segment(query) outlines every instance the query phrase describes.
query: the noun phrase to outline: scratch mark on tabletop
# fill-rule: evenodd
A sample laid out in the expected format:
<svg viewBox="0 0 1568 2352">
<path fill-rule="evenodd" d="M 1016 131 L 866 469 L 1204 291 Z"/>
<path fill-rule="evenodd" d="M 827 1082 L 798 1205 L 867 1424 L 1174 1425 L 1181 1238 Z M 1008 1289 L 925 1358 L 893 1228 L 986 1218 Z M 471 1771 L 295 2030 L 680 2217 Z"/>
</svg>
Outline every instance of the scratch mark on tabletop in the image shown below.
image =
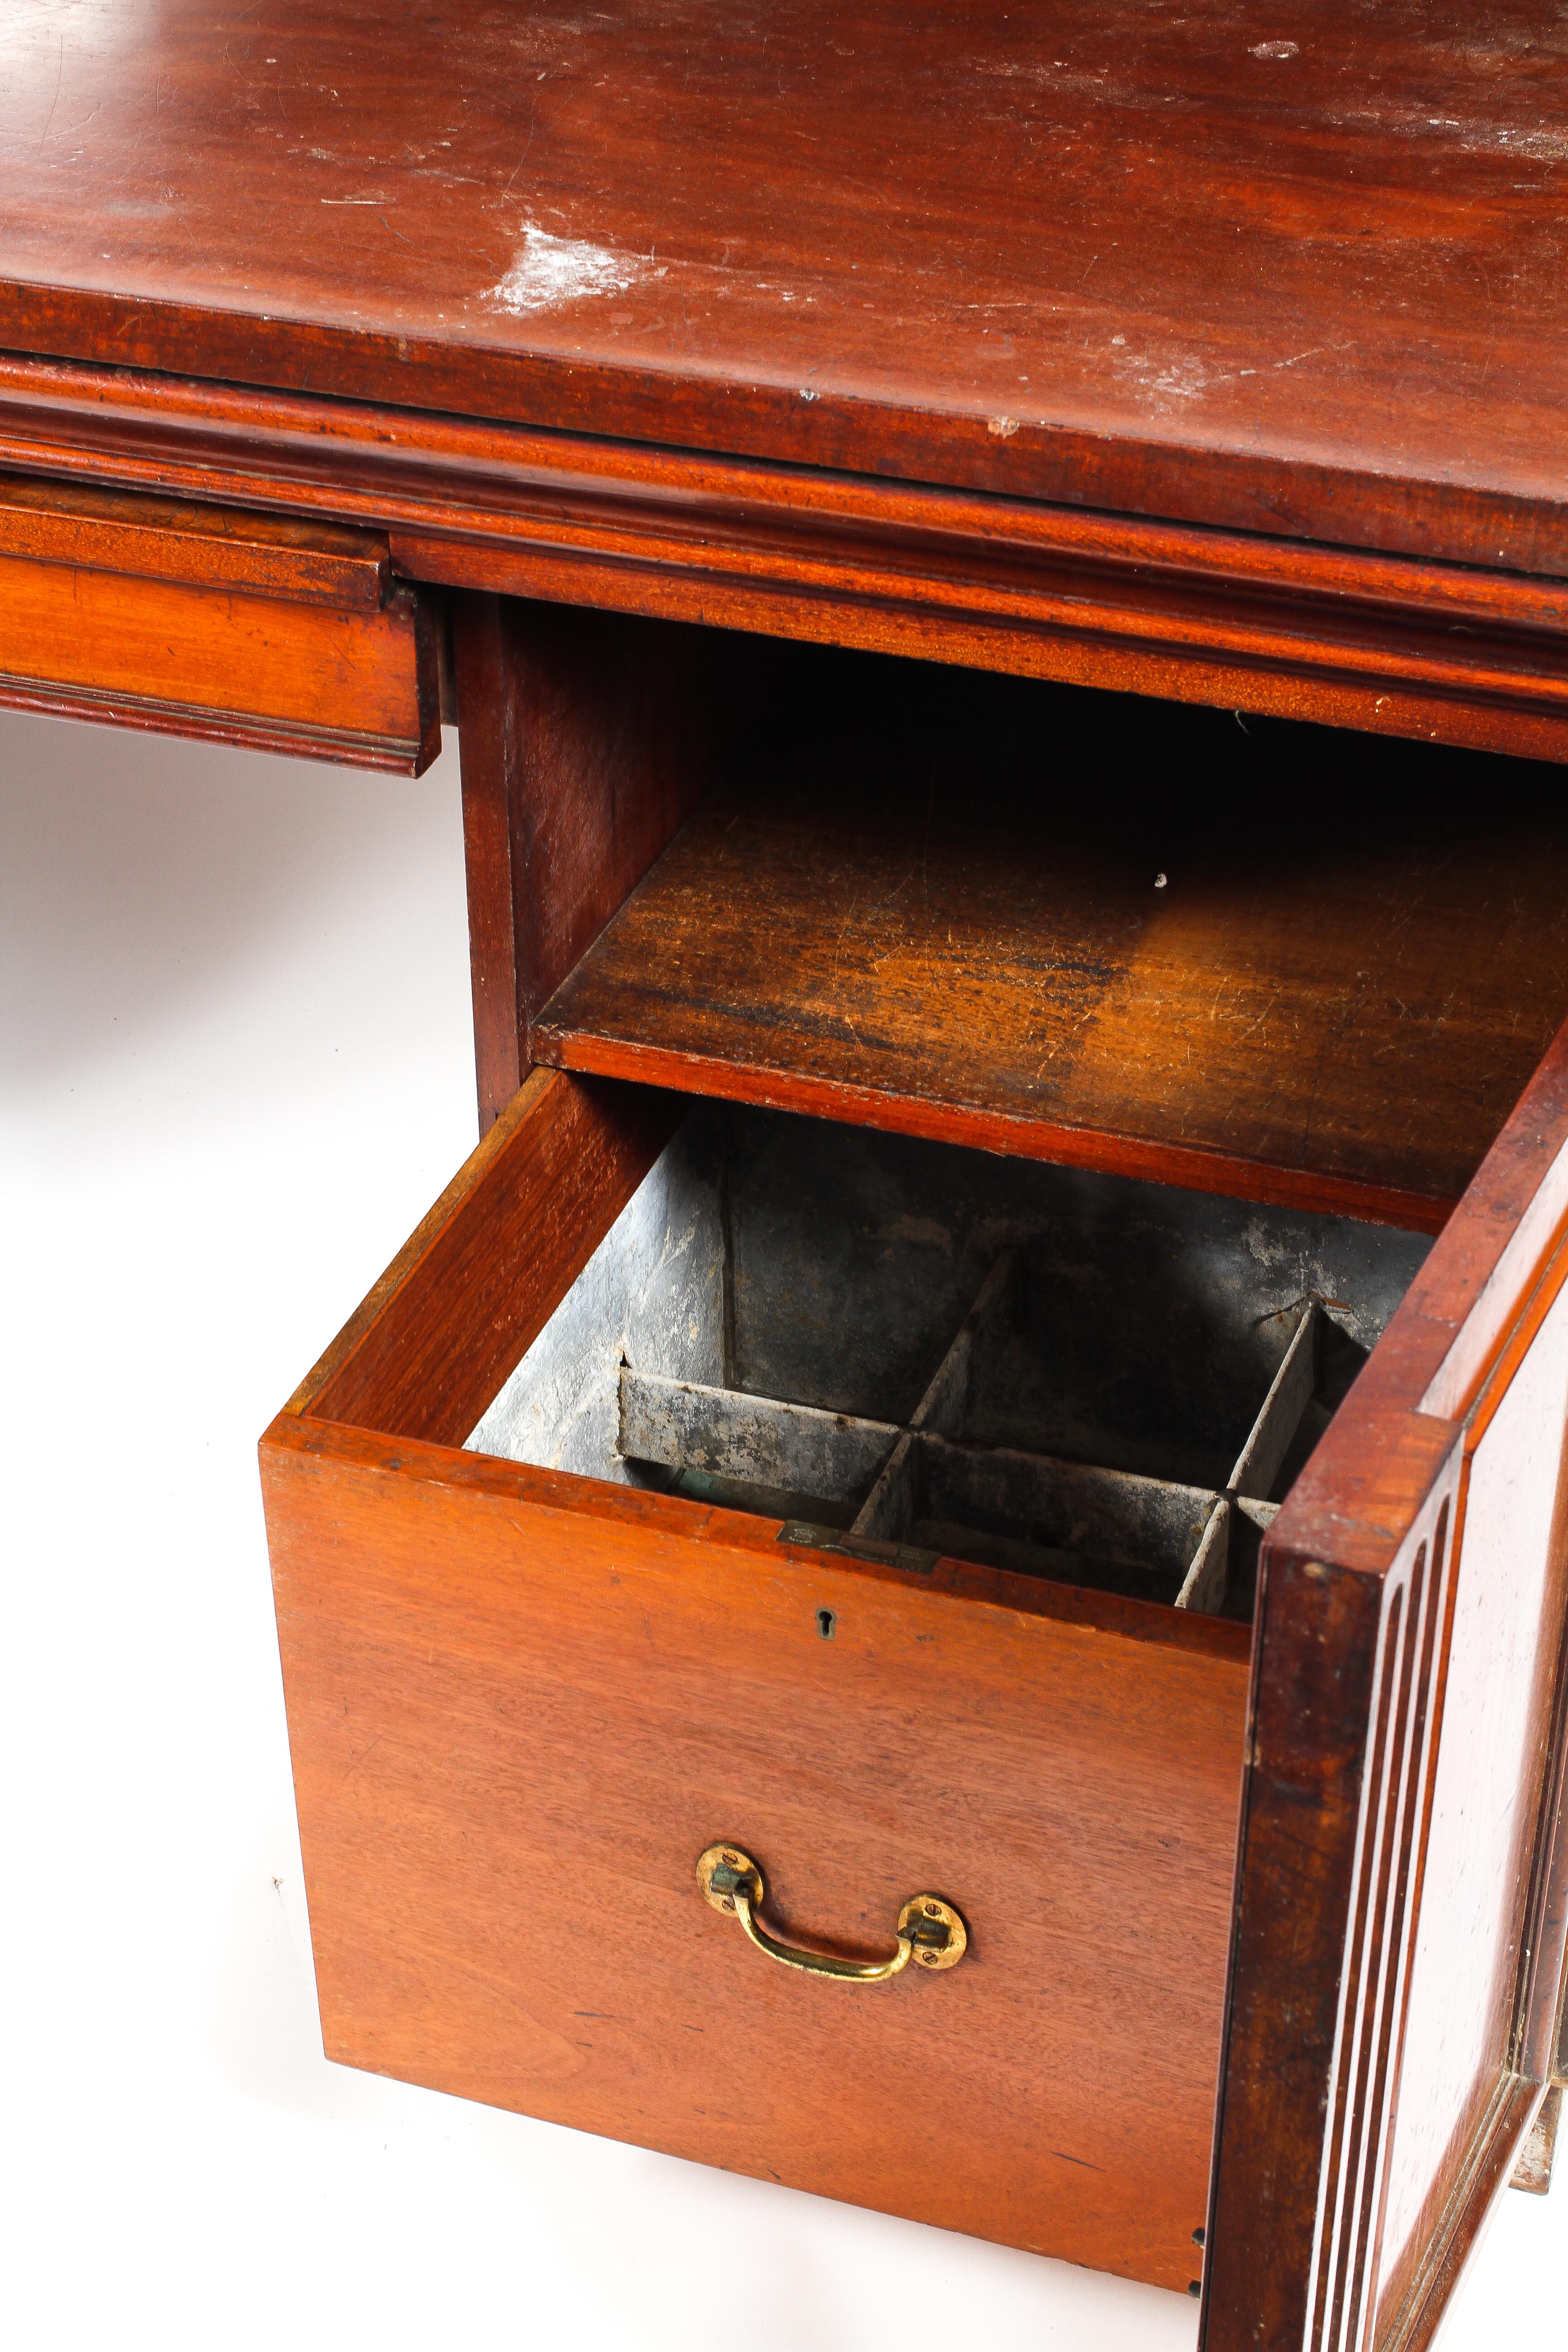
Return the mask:
<svg viewBox="0 0 1568 2352">
<path fill-rule="evenodd" d="M 1284 992 L 1283 988 L 1276 988 L 1267 1005 L 1254 1020 L 1237 1033 L 1237 1043 L 1250 1037 L 1264 1026 L 1269 1014 Z"/>
<path fill-rule="evenodd" d="M 516 179 L 527 160 L 533 142 L 537 122 L 537 114 L 531 109 L 528 138 L 521 155 L 503 192 L 502 202 L 504 203 L 510 195 Z"/>
<path fill-rule="evenodd" d="M 367 1758 L 380 1743 L 384 1735 L 378 1734 L 354 1759 L 344 1779 L 352 1779 Z"/>
<path fill-rule="evenodd" d="M 41 152 L 47 137 L 54 117 L 63 79 L 63 60 L 64 42 L 62 34 L 60 37 L 56 85 L 39 142 L 39 152 Z"/>
</svg>

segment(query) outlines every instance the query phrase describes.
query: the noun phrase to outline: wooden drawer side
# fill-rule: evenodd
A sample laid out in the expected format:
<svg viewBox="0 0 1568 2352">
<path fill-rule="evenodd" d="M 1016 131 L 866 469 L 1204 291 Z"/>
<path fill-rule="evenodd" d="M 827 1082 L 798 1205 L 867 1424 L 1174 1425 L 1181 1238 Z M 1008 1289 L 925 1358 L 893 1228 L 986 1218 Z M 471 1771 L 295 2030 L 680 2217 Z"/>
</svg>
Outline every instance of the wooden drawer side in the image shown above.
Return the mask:
<svg viewBox="0 0 1568 2352">
<path fill-rule="evenodd" d="M 1549 2088 L 1563 1969 L 1565 1868 L 1560 1828 L 1568 1637 L 1568 1300 L 1558 1231 L 1568 1035 L 1559 1037 L 1263 1545 L 1226 2043 L 1203 2339 L 1205 2352 L 1289 2342 L 1320 2352 L 1417 2352 L 1432 2339 Z"/>
<path fill-rule="evenodd" d="M 289 1411 L 454 1444 L 466 1437 L 650 1167 L 683 1111 L 679 1101 L 645 1090 L 538 1072 L 521 1091 L 290 1402 Z"/>
</svg>

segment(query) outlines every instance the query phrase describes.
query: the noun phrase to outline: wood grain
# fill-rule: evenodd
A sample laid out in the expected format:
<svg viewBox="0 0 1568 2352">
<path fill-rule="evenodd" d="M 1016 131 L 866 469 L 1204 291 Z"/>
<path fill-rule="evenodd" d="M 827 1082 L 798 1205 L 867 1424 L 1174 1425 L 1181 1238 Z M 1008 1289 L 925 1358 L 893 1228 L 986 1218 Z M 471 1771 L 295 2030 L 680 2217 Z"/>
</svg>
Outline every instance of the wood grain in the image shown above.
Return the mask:
<svg viewBox="0 0 1568 2352">
<path fill-rule="evenodd" d="M 307 517 L 303 519 L 0 475 L 0 555 L 42 562 L 366 612 L 379 611 L 393 588 L 389 546 L 385 536 Z"/>
<path fill-rule="evenodd" d="M 454 1444 L 467 1436 L 655 1160 L 681 1115 L 682 1105 L 655 1093 L 536 1073 L 496 1123 L 295 1397 L 289 1410 Z"/>
<path fill-rule="evenodd" d="M 1331 601 L 1307 583 L 1285 595 L 1251 588 L 1210 593 L 1208 581 L 1130 579 L 1117 564 L 1011 561 L 993 545 L 878 547 L 882 562 L 822 531 L 802 546 L 778 545 L 749 517 L 740 544 L 729 550 L 699 526 L 644 534 L 617 513 L 587 526 L 552 512 L 522 530 L 476 514 L 463 535 L 397 531 L 393 541 L 397 566 L 411 578 L 985 668 L 1534 759 L 1568 761 L 1568 657 L 1561 636 L 1487 630 Z M 1358 560 L 1345 558 L 1352 600 L 1360 589 Z"/>
<path fill-rule="evenodd" d="M 1032 501 L 530 428 L 107 369 L 0 357 L 0 460 L 43 470 L 392 525 L 396 560 L 409 575 L 449 584 L 908 655 L 1529 755 L 1560 758 L 1564 749 L 1564 593 L 1560 582 L 1510 575 L 1495 548 L 1469 569 L 1292 540 L 1268 516 L 1258 532 L 1196 529 Z"/>
<path fill-rule="evenodd" d="M 459 749 L 466 895 L 479 1134 L 483 1136 L 523 1082 L 529 1065 L 520 977 L 520 878 L 514 821 L 517 789 L 515 732 L 518 716 L 507 663 L 498 600 L 467 595 L 459 599 L 452 618 L 452 683 L 455 706 L 461 677 Z"/>
<path fill-rule="evenodd" d="M 924 1575 L 772 1541 L 769 1525 L 691 1502 L 462 1454 L 449 1444 L 560 1297 L 658 1145 L 633 1091 L 537 1073 L 262 1448 L 328 2046 L 345 2060 L 1169 2284 L 1185 2284 L 1208 2050 L 1224 2060 L 1202 2322 L 1208 2352 L 1282 2341 L 1357 2352 L 1373 2323 L 1399 2352 L 1426 2345 L 1537 2113 L 1559 2011 L 1567 1520 L 1557 1472 L 1568 1382 L 1568 1288 L 1516 1246 L 1563 1147 L 1568 1040 L 1558 1041 L 1394 1324 L 1307 1468 L 1264 1547 L 1226 2033 L 1205 2041 L 1205 1920 L 1230 1900 L 1225 1677 L 1240 1674 L 1246 1628 L 950 1560 Z M 686 1844 L 722 1834 L 760 1851 L 784 1922 L 824 1948 L 868 1948 L 902 1879 L 942 1885 L 1008 1979 L 984 1977 L 952 2040 L 921 2011 L 822 2041 L 773 1985 L 682 1917 Z M 966 2159 L 941 2179 L 882 2126 L 878 2087 L 907 2112 L 921 2087 L 957 2116 Z M 1463 1353 L 1486 1370 L 1461 1422 L 1410 1409 L 1465 1331 L 1467 1297 L 1487 1336 Z M 1121 1853 L 1153 1824 L 1173 1880 L 1149 1917 Z M 817 1609 L 855 1629 L 848 1687 L 822 1681 Z M 716 2098 L 762 2049 L 777 2097 Z M 1521 1354 L 1497 1294 L 1503 1267 L 1530 1343 Z M 561 1889 L 540 1958 L 540 1888 Z M 1146 2135 L 1148 2084 L 1158 2085 L 1160 2132 Z"/>
<path fill-rule="evenodd" d="M 105 0 L 85 40 L 68 0 L 39 0 L 11 32 L 0 335 L 6 349 L 296 388 L 1154 515 L 1567 572 L 1561 371 L 1568 299 L 1555 259 L 1561 198 L 1558 18 L 1550 0 L 1500 0 L 1387 20 L 1324 0 L 1277 44 L 1237 0 L 1198 15 L 1152 16 L 1133 0 L 1020 12 L 1004 0 L 893 16 L 874 1 L 785 0 L 757 22 L 631 0 L 573 21 L 431 0 L 416 38 L 390 38 L 378 0 L 345 0 L 325 15 L 298 0 L 169 0 L 155 12 Z"/>
<path fill-rule="evenodd" d="M 45 555 L 0 553 L 0 704 L 414 774 L 423 772 L 440 748 L 436 623 L 427 602 L 408 588 L 396 589 L 380 607 L 365 608 L 362 564 L 353 574 L 352 604 L 244 591 L 214 578 L 213 540 L 201 536 L 198 584 L 155 572 L 172 555 L 169 532 L 155 525 L 142 572 L 79 564 L 57 546 Z M 134 526 L 121 522 L 112 561 L 128 567 Z M 16 538 L 38 544 L 36 509 Z M 288 550 L 284 574 L 298 572 L 297 551 Z M 257 569 L 247 550 L 237 568 Z"/>
<path fill-rule="evenodd" d="M 1447 766 L 1308 730 L 1259 730 L 1147 706 L 784 650 L 758 667 L 755 703 L 780 714 L 594 946 L 535 1024 L 531 1051 L 538 1060 L 1237 1194 L 1436 1231 L 1465 1189 L 1568 1012 L 1568 870 L 1546 773 L 1454 757 Z"/>
<path fill-rule="evenodd" d="M 756 1522 L 651 1496 L 286 1416 L 262 1449 L 284 1668 L 326 2048 L 339 2061 L 1184 2290 L 1207 2173 L 1246 1680 L 1242 1628 L 1150 1643 L 1037 1610 L 1035 1580 L 968 1571 L 963 1589 L 777 1546 Z M 847 1990 L 773 1969 L 700 1900 L 691 1872 L 698 1852 L 724 1834 L 742 1839 L 764 1864 L 774 1916 L 818 1948 L 876 1952 L 898 1904 L 919 1886 L 945 1891 L 969 1924 L 971 1955 L 950 1979 Z M 818 1638 L 818 1608 L 836 1612 L 835 1641 Z M 1131 1619 L 1187 1621 L 1123 1601 Z"/>
<path fill-rule="evenodd" d="M 530 1066 L 525 1043 L 531 1021 L 693 809 L 709 782 L 731 683 L 729 641 L 662 623 L 475 594 L 459 598 L 454 616 L 471 967 L 481 1130 L 512 1096 Z"/>
<path fill-rule="evenodd" d="M 679 1105 L 539 1071 L 502 1117 L 261 1447 L 326 2044 L 340 2060 L 1184 2289 L 1207 2168 L 1248 1644 L 1243 1626 L 950 1560 L 921 1575 L 779 1543 L 769 1523 L 681 1499 L 463 1453 L 429 1437 L 461 1433 L 579 1269 Z M 821 1949 L 875 1949 L 892 1885 L 942 1885 L 963 1907 L 973 1938 L 961 2004 L 824 2008 L 824 1987 L 783 1979 L 704 1907 L 690 1874 L 700 1849 L 724 1833 L 751 1838 L 791 1933 Z M 816 1628 L 821 1607 L 836 1612 L 831 1659 Z"/>
<path fill-rule="evenodd" d="M 1451 1219 L 1415 1278 L 1357 1384 L 1358 1408 L 1398 1411 L 1413 1397 L 1425 1416 L 1483 1426 L 1516 1363 L 1515 1343 L 1556 1294 L 1546 1288 L 1568 1227 L 1568 1035 L 1567 1025 L 1553 1039 L 1468 1191 L 1462 1216 Z"/>
</svg>

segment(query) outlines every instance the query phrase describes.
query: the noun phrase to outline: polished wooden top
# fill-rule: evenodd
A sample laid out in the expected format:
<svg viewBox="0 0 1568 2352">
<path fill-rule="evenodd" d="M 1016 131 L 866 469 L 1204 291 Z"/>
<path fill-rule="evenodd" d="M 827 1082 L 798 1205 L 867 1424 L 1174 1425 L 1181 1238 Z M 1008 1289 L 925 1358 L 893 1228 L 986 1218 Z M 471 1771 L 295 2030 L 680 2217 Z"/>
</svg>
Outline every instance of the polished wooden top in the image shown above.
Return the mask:
<svg viewBox="0 0 1568 2352">
<path fill-rule="evenodd" d="M 703 0 L 614 0 L 576 13 L 482 0 L 24 0 L 0 31 L 7 102 L 0 124 L 0 347 L 326 393 L 1524 569 L 1568 572 L 1568 277 L 1559 250 L 1568 185 L 1568 28 L 1554 0 L 1443 0 L 1416 11 L 1308 0 L 1282 13 L 1227 0 L 1196 10 L 1133 0 L 783 1 L 741 12 Z"/>
</svg>

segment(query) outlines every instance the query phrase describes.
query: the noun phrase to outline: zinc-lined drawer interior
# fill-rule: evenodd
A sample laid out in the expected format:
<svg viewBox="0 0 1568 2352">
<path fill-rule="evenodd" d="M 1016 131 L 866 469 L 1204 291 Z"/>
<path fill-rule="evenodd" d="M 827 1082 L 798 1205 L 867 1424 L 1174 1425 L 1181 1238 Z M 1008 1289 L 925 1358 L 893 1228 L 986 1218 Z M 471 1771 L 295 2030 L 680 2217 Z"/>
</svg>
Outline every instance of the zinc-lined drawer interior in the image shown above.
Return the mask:
<svg viewBox="0 0 1568 2352">
<path fill-rule="evenodd" d="M 794 1538 L 929 1564 L 938 1554 L 1249 1621 L 1258 1542 L 1429 1249 L 1427 1237 L 1319 1213 L 1288 1211 L 737 1106 L 697 1106 L 468 1439 L 475 1449 L 757 1514 Z"/>
</svg>

